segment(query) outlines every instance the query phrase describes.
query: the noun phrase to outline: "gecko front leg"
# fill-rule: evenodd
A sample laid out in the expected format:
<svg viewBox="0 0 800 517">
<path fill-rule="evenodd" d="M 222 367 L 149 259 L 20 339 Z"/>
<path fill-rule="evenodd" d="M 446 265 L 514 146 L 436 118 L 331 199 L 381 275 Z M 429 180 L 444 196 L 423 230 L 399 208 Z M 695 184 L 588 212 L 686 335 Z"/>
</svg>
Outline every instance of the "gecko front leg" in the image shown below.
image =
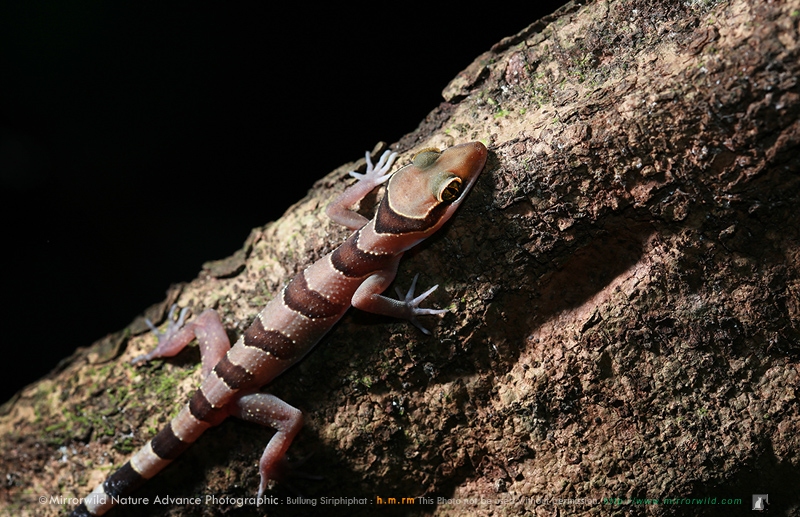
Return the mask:
<svg viewBox="0 0 800 517">
<path fill-rule="evenodd" d="M 350 176 L 355 177 L 358 181 L 349 187 L 326 207 L 326 213 L 331 220 L 352 230 L 357 230 L 367 223 L 368 219 L 350 209 L 360 201 L 376 187 L 387 181 L 392 176 L 389 172 L 398 154 L 387 149 L 382 155 L 377 164 L 373 165 L 369 152 L 366 152 L 367 167 L 365 173 L 349 172 Z"/>
<path fill-rule="evenodd" d="M 416 274 L 407 293 L 403 295 L 399 288 L 395 288 L 399 299 L 390 298 L 381 294 L 394 279 L 395 271 L 390 274 L 386 273 L 375 274 L 363 282 L 353 296 L 352 305 L 360 310 L 407 320 L 428 336 L 432 333 L 421 325 L 416 317 L 422 315 L 436 315 L 450 312 L 445 309 L 432 309 L 419 307 L 420 303 L 438 288 L 437 284 L 415 298 L 414 293 L 419 275 Z"/>
</svg>

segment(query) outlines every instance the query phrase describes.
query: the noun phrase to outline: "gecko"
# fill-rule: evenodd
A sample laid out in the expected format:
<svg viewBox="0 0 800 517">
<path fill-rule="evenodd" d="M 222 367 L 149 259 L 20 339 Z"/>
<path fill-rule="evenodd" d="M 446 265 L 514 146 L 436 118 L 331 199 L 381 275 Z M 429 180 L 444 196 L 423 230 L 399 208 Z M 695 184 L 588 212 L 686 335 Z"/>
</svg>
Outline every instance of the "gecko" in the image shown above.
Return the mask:
<svg viewBox="0 0 800 517">
<path fill-rule="evenodd" d="M 429 147 L 416 153 L 409 164 L 393 173 L 389 172 L 398 154 L 387 150 L 374 166 L 367 151 L 365 173 L 350 172 L 357 180 L 325 208 L 329 219 L 354 231 L 340 246 L 296 275 L 273 300 L 269 301 L 232 347 L 217 312 L 208 308 L 192 321 L 185 323 L 186 308 L 174 319 L 175 306 L 171 307 L 166 330 L 162 334 L 150 323 L 159 340 L 154 350 L 133 360 L 137 363 L 174 356 L 196 338 L 201 352 L 201 370 L 204 379 L 178 414 L 118 469 L 92 491 L 70 515 L 74 517 L 101 516 L 111 509 L 119 498 L 126 497 L 172 462 L 207 430 L 232 415 L 276 430 L 259 461 L 260 478 L 257 501 L 278 477 L 287 450 L 303 424 L 303 412 L 274 396 L 259 390 L 307 354 L 351 306 L 364 311 L 408 320 L 428 335 L 416 316 L 441 314 L 448 311 L 418 306 L 439 286 L 435 286 L 415 297 L 417 274 L 405 296 L 398 290 L 399 300 L 381 295 L 394 280 L 402 254 L 439 230 L 457 209 L 485 166 L 487 149 L 481 142 L 469 142 L 440 151 Z M 384 182 L 387 187 L 371 220 L 352 210 L 366 195 Z"/>
</svg>

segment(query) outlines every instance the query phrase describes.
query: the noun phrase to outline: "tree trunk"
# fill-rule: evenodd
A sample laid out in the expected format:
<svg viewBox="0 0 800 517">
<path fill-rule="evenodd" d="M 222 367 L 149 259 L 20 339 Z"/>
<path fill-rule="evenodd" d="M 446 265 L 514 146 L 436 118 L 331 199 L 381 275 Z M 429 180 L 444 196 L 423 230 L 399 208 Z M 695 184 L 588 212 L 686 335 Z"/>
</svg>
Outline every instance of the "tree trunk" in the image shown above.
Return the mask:
<svg viewBox="0 0 800 517">
<path fill-rule="evenodd" d="M 414 504 L 392 508 L 402 515 L 643 514 L 670 515 L 689 505 L 693 514 L 715 515 L 723 504 L 750 511 L 752 494 L 768 494 L 772 510 L 800 512 L 800 409 L 798 402 L 800 343 L 800 169 L 799 0 L 703 2 L 618 0 L 569 5 L 483 53 L 443 91 L 445 101 L 395 146 L 405 163 L 416 149 L 480 139 L 491 147 L 486 170 L 452 222 L 402 262 L 396 284 L 404 288 L 418 271 L 422 286 L 441 284 L 428 306 L 451 307 L 429 338 L 410 325 L 351 311 L 310 356 L 268 388 L 306 413 L 306 425 L 290 451 L 294 458 L 310 457 L 300 469 L 325 478 L 293 481 L 272 491 L 282 502 L 267 509 L 268 515 L 301 515 L 309 507 L 286 502 L 298 492 L 333 515 L 376 514 L 390 498 L 417 498 Z M 85 495 L 171 417 L 200 380 L 195 351 L 136 369 L 129 360 L 155 344 L 140 319 L 119 334 L 81 351 L 3 408 L 0 463 L 8 481 L 0 493 L 11 514 L 57 515 L 61 506 L 37 504 L 39 494 Z M 292 275 L 336 246 L 347 233 L 324 218 L 323 206 L 344 188 L 349 163 L 326 176 L 280 220 L 254 230 L 242 251 L 229 260 L 208 264 L 193 283 L 178 286 L 149 316 L 159 320 L 173 300 L 197 313 L 214 306 L 236 336 Z M 231 419 L 207 432 L 186 454 L 135 494 L 140 497 L 253 497 L 258 484 L 257 461 L 271 433 Z M 204 500 L 202 504 L 124 505 L 113 515 L 262 515 L 264 509 Z M 323 506 L 322 497 L 366 498 L 369 504 Z"/>
</svg>

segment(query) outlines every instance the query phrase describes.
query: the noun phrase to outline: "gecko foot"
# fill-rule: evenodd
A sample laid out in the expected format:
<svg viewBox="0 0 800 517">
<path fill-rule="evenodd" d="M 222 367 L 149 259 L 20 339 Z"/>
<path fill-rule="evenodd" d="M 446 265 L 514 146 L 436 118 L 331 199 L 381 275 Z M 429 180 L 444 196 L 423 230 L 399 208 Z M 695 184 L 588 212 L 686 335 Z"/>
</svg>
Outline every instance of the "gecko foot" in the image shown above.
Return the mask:
<svg viewBox="0 0 800 517">
<path fill-rule="evenodd" d="M 296 495 L 302 495 L 301 491 L 293 484 L 288 481 L 291 479 L 295 479 L 317 481 L 325 480 L 324 476 L 313 474 L 298 470 L 314 454 L 312 453 L 304 457 L 290 462 L 284 457 L 272 466 L 268 477 L 262 476 L 260 481 L 257 499 L 257 506 L 262 499 L 264 493 L 269 489 L 273 489 L 276 484 L 280 484 L 282 488 L 288 490 Z"/>
<path fill-rule="evenodd" d="M 438 288 L 438 284 L 433 286 L 423 293 L 418 296 L 414 297 L 414 293 L 419 275 L 420 274 L 416 274 L 407 293 L 403 295 L 399 288 L 395 288 L 401 302 L 403 302 L 408 309 L 410 313 L 408 318 L 410 322 L 428 336 L 432 333 L 422 326 L 416 318 L 416 316 L 425 315 L 436 315 L 450 312 L 445 309 L 432 309 L 419 307 L 420 303 Z"/>
<path fill-rule="evenodd" d="M 147 362 L 156 357 L 161 357 L 166 344 L 177 334 L 181 331 L 184 326 L 186 315 L 190 308 L 184 307 L 180 312 L 177 321 L 174 320 L 174 314 L 177 308 L 177 304 L 173 304 L 170 309 L 167 316 L 167 328 L 161 333 L 148 317 L 145 322 L 153 334 L 157 337 L 158 345 L 152 352 L 138 356 L 132 360 L 132 364 L 138 364 Z"/>
<path fill-rule="evenodd" d="M 369 151 L 365 153 L 367 164 L 367 168 L 364 174 L 352 171 L 348 174 L 362 182 L 369 182 L 373 187 L 381 184 L 388 180 L 391 176 L 389 172 L 398 154 L 387 149 L 382 155 L 377 164 L 373 165 L 371 159 Z"/>
</svg>

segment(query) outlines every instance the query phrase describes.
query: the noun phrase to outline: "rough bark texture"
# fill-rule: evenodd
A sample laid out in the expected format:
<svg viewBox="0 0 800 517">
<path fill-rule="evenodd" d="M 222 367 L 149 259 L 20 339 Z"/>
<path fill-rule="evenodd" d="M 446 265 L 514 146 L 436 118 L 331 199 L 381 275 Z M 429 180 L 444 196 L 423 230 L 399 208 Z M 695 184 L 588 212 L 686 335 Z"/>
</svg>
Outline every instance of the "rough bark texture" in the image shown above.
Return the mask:
<svg viewBox="0 0 800 517">
<path fill-rule="evenodd" d="M 306 360 L 268 388 L 305 412 L 308 422 L 290 451 L 295 458 L 311 457 L 300 470 L 325 476 L 321 481 L 296 480 L 288 484 L 305 497 L 366 497 L 371 506 L 316 507 L 332 514 L 376 514 L 378 498 L 446 497 L 440 504 L 392 507 L 403 515 L 699 514 L 749 510 L 752 493 L 768 493 L 775 513 L 800 513 L 800 409 L 798 402 L 800 343 L 800 190 L 798 46 L 799 1 L 730 0 L 689 2 L 619 0 L 568 6 L 487 51 L 446 88 L 444 103 L 396 146 L 407 162 L 413 149 L 479 139 L 492 146 L 488 165 L 473 192 L 450 224 L 402 262 L 397 284 L 405 287 L 418 270 L 423 285 L 442 284 L 429 305 L 452 307 L 428 338 L 409 325 L 352 312 Z M 1 416 L 0 469 L 7 479 L 0 493 L 6 515 L 57 515 L 62 507 L 37 504 L 39 494 L 84 495 L 172 416 L 199 379 L 196 351 L 136 369 L 128 361 L 155 344 L 138 319 L 125 331 L 74 355 L 60 370 L 20 393 Z M 239 255 L 208 265 L 194 282 L 175 287 L 168 301 L 150 311 L 158 320 L 173 300 L 194 310 L 217 307 L 232 335 L 237 335 L 292 274 L 333 248 L 347 233 L 323 218 L 323 204 L 344 187 L 350 163 L 328 175 L 280 220 L 255 230 Z M 258 487 L 257 460 L 271 433 L 256 426 L 232 420 L 214 428 L 137 496 L 252 496 Z M 114 515 L 296 515 L 309 508 L 283 504 L 259 510 L 249 506 L 180 504 L 119 508 Z M 637 504 L 632 498 L 704 498 L 716 498 L 717 505 Z M 552 505 L 536 499 L 592 499 Z M 281 498 L 298 495 L 284 485 L 273 492 Z M 742 498 L 734 507 L 721 506 L 722 498 Z"/>
</svg>

